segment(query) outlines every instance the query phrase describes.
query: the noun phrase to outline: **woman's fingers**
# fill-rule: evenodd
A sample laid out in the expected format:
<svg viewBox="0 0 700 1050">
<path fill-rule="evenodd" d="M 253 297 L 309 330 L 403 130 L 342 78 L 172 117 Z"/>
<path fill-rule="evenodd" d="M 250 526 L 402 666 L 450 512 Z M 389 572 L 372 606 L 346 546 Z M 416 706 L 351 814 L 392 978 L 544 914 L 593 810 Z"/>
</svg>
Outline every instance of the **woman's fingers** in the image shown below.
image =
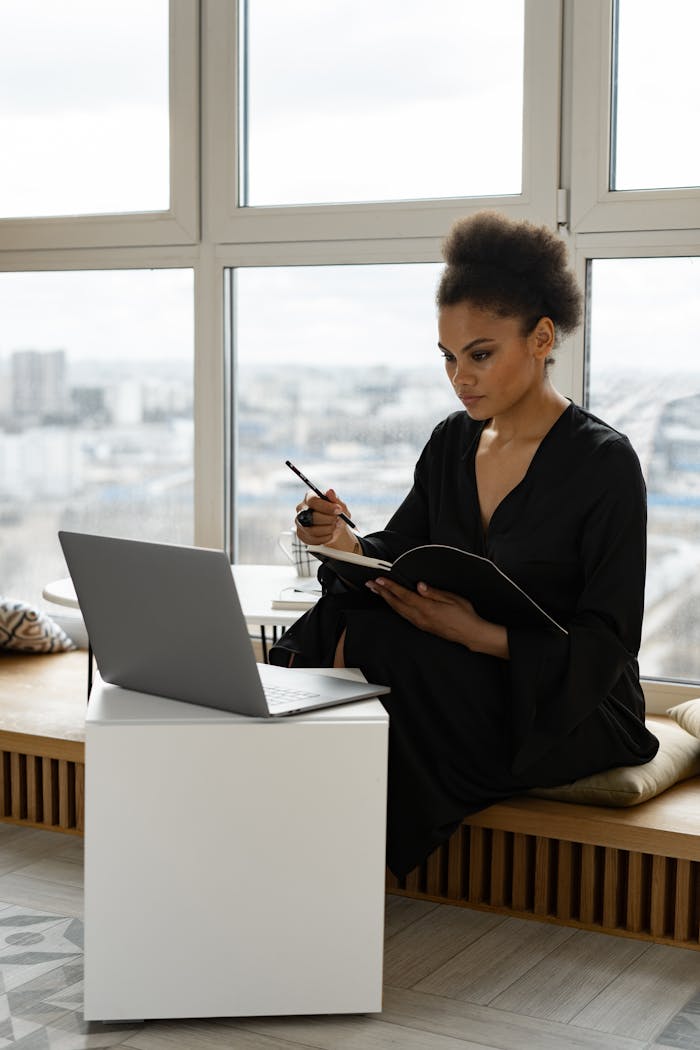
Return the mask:
<svg viewBox="0 0 700 1050">
<path fill-rule="evenodd" d="M 473 608 L 467 600 L 451 592 L 438 589 L 430 586 L 423 582 L 418 583 L 418 592 L 420 596 L 442 604 L 457 604 Z"/>
<path fill-rule="evenodd" d="M 390 605 L 398 611 L 405 609 L 417 609 L 421 600 L 419 595 L 387 578 L 379 577 L 373 581 L 371 581 L 366 585 L 373 593 L 381 595 Z"/>
<path fill-rule="evenodd" d="M 333 504 L 340 508 L 341 511 L 348 517 L 353 519 L 347 504 L 337 496 L 336 492 L 332 488 L 327 490 L 326 495 Z"/>
<path fill-rule="evenodd" d="M 297 534 L 302 543 L 327 544 L 338 538 L 344 526 L 339 514 L 344 513 L 349 519 L 349 511 L 346 504 L 339 500 L 334 489 L 330 487 L 325 494 L 327 499 L 323 500 L 313 492 L 306 492 L 302 502 L 297 504 L 297 515 L 296 520 Z"/>
<path fill-rule="evenodd" d="M 314 494 L 307 493 L 303 502 L 297 505 L 297 514 L 301 513 L 303 518 L 296 517 L 297 535 L 301 541 L 307 544 L 327 544 L 337 537 L 341 528 L 345 525 L 339 517 L 341 512 L 346 512 L 345 504 L 322 499 Z"/>
<path fill-rule="evenodd" d="M 368 588 L 382 597 L 392 609 L 422 629 L 447 637 L 451 635 L 445 633 L 445 627 L 453 617 L 476 616 L 473 606 L 465 599 L 455 594 L 430 587 L 424 583 L 420 583 L 416 592 L 401 586 L 388 578 L 380 577 L 367 584 Z"/>
</svg>

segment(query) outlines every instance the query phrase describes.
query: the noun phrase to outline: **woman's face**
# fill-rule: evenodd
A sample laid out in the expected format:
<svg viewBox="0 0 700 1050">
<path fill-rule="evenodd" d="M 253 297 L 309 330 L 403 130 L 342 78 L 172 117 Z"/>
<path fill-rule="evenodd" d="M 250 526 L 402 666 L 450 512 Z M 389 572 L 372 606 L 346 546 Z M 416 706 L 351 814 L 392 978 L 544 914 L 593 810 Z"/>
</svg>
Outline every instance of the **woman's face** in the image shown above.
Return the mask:
<svg viewBox="0 0 700 1050">
<path fill-rule="evenodd" d="M 522 320 L 517 317 L 500 317 L 466 301 L 440 309 L 438 321 L 439 340 L 438 345 L 444 356 L 446 372 L 458 397 L 471 417 L 476 420 L 485 420 L 507 413 L 521 405 L 534 392 L 541 388 L 545 375 L 544 362 L 554 343 L 554 326 L 549 318 L 542 318 L 529 335 L 522 335 Z"/>
</svg>

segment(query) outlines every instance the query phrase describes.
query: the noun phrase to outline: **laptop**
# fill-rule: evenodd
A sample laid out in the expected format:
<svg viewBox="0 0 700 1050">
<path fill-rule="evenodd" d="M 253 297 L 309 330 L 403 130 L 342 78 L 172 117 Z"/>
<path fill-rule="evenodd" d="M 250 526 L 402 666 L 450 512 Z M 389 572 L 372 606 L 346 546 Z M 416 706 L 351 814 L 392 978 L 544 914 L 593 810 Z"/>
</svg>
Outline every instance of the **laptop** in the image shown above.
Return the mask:
<svg viewBox="0 0 700 1050">
<path fill-rule="evenodd" d="M 390 690 L 385 686 L 264 664 L 256 663 L 228 557 L 223 551 L 60 531 L 59 537 L 102 680 L 129 689 L 249 716 L 264 717 L 284 716 L 377 696 Z"/>
</svg>

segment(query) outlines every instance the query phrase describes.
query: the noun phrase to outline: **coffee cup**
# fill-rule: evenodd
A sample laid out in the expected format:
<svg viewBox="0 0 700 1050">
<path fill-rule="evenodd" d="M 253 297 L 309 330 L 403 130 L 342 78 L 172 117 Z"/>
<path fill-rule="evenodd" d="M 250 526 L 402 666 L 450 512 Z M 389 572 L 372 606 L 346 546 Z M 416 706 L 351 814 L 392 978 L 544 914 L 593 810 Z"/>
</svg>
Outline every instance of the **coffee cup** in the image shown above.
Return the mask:
<svg viewBox="0 0 700 1050">
<path fill-rule="evenodd" d="M 289 561 L 295 567 L 298 576 L 308 577 L 315 576 L 320 564 L 318 560 L 308 552 L 307 546 L 299 540 L 295 530 L 288 530 L 280 533 L 277 540 L 278 545 Z"/>
</svg>

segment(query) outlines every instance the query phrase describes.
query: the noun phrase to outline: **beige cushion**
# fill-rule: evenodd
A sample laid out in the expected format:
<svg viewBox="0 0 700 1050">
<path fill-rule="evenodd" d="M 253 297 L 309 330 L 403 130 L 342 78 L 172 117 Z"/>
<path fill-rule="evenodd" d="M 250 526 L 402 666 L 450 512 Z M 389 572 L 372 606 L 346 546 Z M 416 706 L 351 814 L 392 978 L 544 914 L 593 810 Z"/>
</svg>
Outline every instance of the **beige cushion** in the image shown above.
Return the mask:
<svg viewBox="0 0 700 1050">
<path fill-rule="evenodd" d="M 676 783 L 700 773 L 700 740 L 683 730 L 673 720 L 648 718 L 646 724 L 658 739 L 660 746 L 656 755 L 650 762 L 637 766 L 619 767 L 553 788 L 535 788 L 530 793 L 538 797 L 582 804 L 624 807 L 639 804 L 659 794 Z"/>
<path fill-rule="evenodd" d="M 667 714 L 673 719 L 687 732 L 700 739 L 700 698 L 695 699 L 691 699 L 667 710 Z"/>
</svg>

